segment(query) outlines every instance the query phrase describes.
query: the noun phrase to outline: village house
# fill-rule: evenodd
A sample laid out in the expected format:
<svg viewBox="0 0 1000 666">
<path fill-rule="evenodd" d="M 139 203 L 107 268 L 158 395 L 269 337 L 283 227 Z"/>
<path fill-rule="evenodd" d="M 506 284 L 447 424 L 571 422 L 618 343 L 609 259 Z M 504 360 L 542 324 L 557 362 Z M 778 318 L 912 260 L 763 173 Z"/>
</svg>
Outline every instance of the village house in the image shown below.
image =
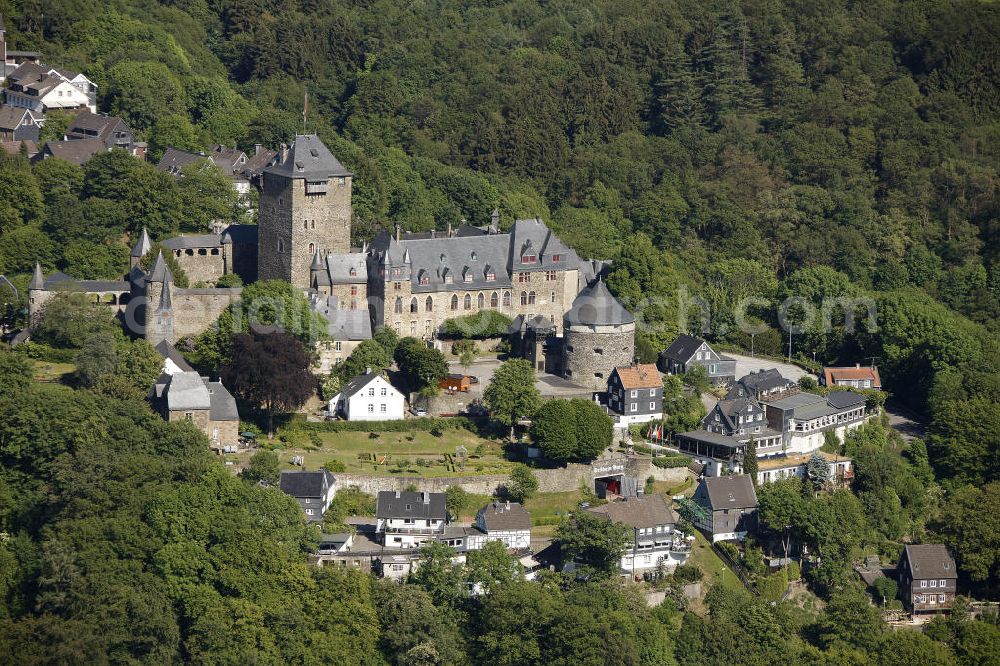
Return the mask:
<svg viewBox="0 0 1000 666">
<path fill-rule="evenodd" d="M 403 419 L 405 412 L 405 398 L 381 373 L 375 372 L 369 368 L 366 374 L 354 377 L 343 386 L 340 392 L 329 401 L 328 414 L 337 415 L 348 421 L 382 421 Z"/>
<path fill-rule="evenodd" d="M 480 533 L 469 535 L 467 550 L 479 550 L 489 541 L 502 541 L 508 550 L 524 551 L 530 548 L 531 518 L 521 503 L 494 501 L 484 507 L 477 513 L 474 526 Z"/>
<path fill-rule="evenodd" d="M 34 62 L 26 62 L 7 74 L 5 96 L 6 104 L 13 107 L 26 108 L 43 115 L 54 110 L 88 109 L 96 114 L 96 98 L 97 86 L 81 73 L 53 68 Z"/>
<path fill-rule="evenodd" d="M 742 540 L 749 534 L 756 533 L 758 503 L 754 487 L 748 475 L 707 477 L 702 479 L 692 499 L 705 513 L 695 521 L 696 526 L 704 531 L 711 539 L 713 543 L 725 540 Z"/>
<path fill-rule="evenodd" d="M 336 494 L 336 480 L 328 470 L 309 471 L 299 470 L 286 470 L 281 472 L 279 484 L 280 490 L 295 499 L 301 506 L 308 522 L 322 522 L 325 513 Z"/>
<path fill-rule="evenodd" d="M 417 548 L 444 535 L 449 522 L 445 493 L 416 492 L 406 491 L 379 491 L 376 501 L 376 532 L 383 546 L 398 548 Z"/>
<path fill-rule="evenodd" d="M 136 142 L 134 134 L 130 127 L 120 118 L 103 113 L 95 114 L 88 110 L 83 110 L 74 117 L 68 126 L 64 137 L 65 141 L 93 139 L 100 139 L 108 150 L 115 148 L 124 150 L 141 159 L 145 158 L 145 143 Z"/>
<path fill-rule="evenodd" d="M 161 373 L 169 375 L 173 375 L 182 372 L 194 372 L 194 370 L 179 351 L 170 343 L 164 340 L 157 344 L 154 348 L 163 358 L 163 365 L 161 369 Z"/>
<path fill-rule="evenodd" d="M 617 367 L 613 370 L 608 381 L 608 406 L 616 423 L 616 427 L 625 428 L 632 424 L 663 420 L 663 386 L 661 376 L 654 364 L 634 364 L 629 366 Z"/>
<path fill-rule="evenodd" d="M 207 435 L 213 448 L 220 449 L 238 444 L 239 434 L 239 416 L 235 400 L 220 381 L 212 381 L 192 371 L 180 371 L 172 374 L 162 373 L 150 391 L 150 398 L 155 409 L 168 421 L 188 421 Z"/>
<path fill-rule="evenodd" d="M 904 547 L 897 566 L 897 574 L 900 595 L 906 607 L 910 608 L 914 614 L 920 614 L 950 610 L 957 590 L 957 569 L 955 561 L 944 544 L 911 544 Z"/>
<path fill-rule="evenodd" d="M 696 366 L 705 368 L 709 379 L 713 385 L 729 385 L 735 380 L 735 373 L 736 361 L 730 357 L 719 354 L 713 350 L 709 344 L 700 338 L 682 333 L 673 341 L 669 347 L 660 353 L 657 365 L 660 370 L 668 374 L 684 374 Z"/>
<path fill-rule="evenodd" d="M 109 150 L 102 139 L 96 138 L 88 138 L 69 141 L 47 141 L 34 158 L 36 161 L 55 157 L 66 161 L 77 166 L 81 166 L 96 155 Z"/>
<path fill-rule="evenodd" d="M 840 442 L 844 441 L 847 433 L 859 427 L 876 415 L 877 411 L 868 409 L 865 395 L 850 391 L 835 391 L 824 396 L 808 393 L 796 393 L 777 399 L 763 402 L 769 428 L 782 433 L 782 446 L 785 454 L 808 453 L 822 448 L 826 432 L 832 432 Z"/>
<path fill-rule="evenodd" d="M 184 167 L 205 159 L 219 169 L 232 183 L 233 188 L 239 196 L 250 195 L 250 177 L 246 172 L 249 159 L 245 152 L 215 143 L 207 153 L 203 151 L 193 152 L 172 147 L 168 147 L 155 167 L 159 170 L 168 173 L 176 178 L 181 178 Z"/>
<path fill-rule="evenodd" d="M 319 374 L 327 374 L 339 363 L 347 358 L 361 342 L 372 338 L 371 321 L 367 310 L 348 310 L 337 308 L 331 297 L 323 297 L 311 292 L 310 297 L 313 309 L 327 319 L 327 339 L 315 341 L 314 346 L 317 353 L 313 371 Z"/>
<path fill-rule="evenodd" d="M 620 563 L 621 574 L 631 577 L 660 568 L 670 571 L 687 560 L 690 550 L 690 544 L 685 535 L 675 529 L 679 518 L 662 495 L 656 494 L 622 498 L 587 510 L 592 514 L 631 528 L 629 548 L 623 556 Z"/>
<path fill-rule="evenodd" d="M 726 396 L 727 399 L 751 397 L 759 401 L 776 398 L 787 393 L 798 391 L 798 384 L 782 376 L 777 369 L 773 368 L 750 373 L 740 378 L 730 389 Z"/>
<path fill-rule="evenodd" d="M 853 367 L 824 367 L 820 379 L 820 385 L 831 387 L 837 386 L 847 388 L 864 389 L 881 389 L 881 381 L 878 369 L 874 366 L 865 367 L 858 364 Z"/>
<path fill-rule="evenodd" d="M 29 109 L 4 105 L 0 105 L 0 142 L 29 141 L 38 142 L 42 120 L 42 117 Z"/>
</svg>

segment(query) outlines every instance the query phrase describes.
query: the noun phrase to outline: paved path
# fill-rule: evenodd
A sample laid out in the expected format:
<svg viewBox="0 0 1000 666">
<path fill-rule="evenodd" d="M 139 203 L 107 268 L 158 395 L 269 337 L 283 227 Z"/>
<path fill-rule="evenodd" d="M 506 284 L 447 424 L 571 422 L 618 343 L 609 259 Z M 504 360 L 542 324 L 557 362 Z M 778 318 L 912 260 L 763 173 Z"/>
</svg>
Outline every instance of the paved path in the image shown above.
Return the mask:
<svg viewBox="0 0 1000 666">
<path fill-rule="evenodd" d="M 884 407 L 889 417 L 889 422 L 890 426 L 900 432 L 904 440 L 908 441 L 918 438 L 923 439 L 926 435 L 927 428 L 926 423 L 922 421 L 920 416 L 914 412 L 894 402 L 889 401 Z"/>
<path fill-rule="evenodd" d="M 489 384 L 495 371 L 501 365 L 501 361 L 491 358 L 477 360 L 467 368 L 463 366 L 457 361 L 449 361 L 449 372 L 467 374 L 478 378 L 480 382 L 472 384 L 469 393 L 473 395 L 481 395 Z M 577 386 L 571 382 L 558 376 L 538 372 L 536 384 L 542 396 L 556 397 L 579 396 L 589 396 L 591 390 Z"/>
<path fill-rule="evenodd" d="M 777 368 L 782 375 L 787 378 L 797 382 L 803 376 L 811 373 L 796 365 L 743 355 L 723 352 L 723 354 L 736 360 L 736 378 L 738 379 L 751 372 L 773 368 Z"/>
</svg>

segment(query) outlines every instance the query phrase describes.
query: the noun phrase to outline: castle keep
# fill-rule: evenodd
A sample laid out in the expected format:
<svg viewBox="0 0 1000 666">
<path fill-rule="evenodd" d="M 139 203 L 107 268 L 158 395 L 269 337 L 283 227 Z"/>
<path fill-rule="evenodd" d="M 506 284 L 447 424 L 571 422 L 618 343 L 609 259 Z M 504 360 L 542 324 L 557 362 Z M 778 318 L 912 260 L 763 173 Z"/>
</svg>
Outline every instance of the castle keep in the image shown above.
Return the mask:
<svg viewBox="0 0 1000 666">
<path fill-rule="evenodd" d="M 233 225 L 212 234 L 174 237 L 160 242 L 192 280 L 191 288 L 179 288 L 162 255 L 145 272 L 140 263 L 153 246 L 145 229 L 133 248 L 129 275 L 121 281 L 79 281 L 58 273 L 45 278 L 38 266 L 29 288 L 29 310 L 33 326 L 54 290 L 68 289 L 86 292 L 94 301 L 120 310 L 127 329 L 155 344 L 201 334 L 230 304 L 240 300 L 242 288 L 211 286 L 224 275 L 237 274 L 247 283 L 262 278 L 288 281 L 310 295 L 314 308 L 329 320 L 332 343 L 326 367 L 346 357 L 359 335 L 367 338 L 379 326 L 390 326 L 400 335 L 433 340 L 446 319 L 492 310 L 540 326 L 553 348 L 561 346 L 557 371 L 581 386 L 602 390 L 614 366 L 633 362 L 635 319 L 610 293 L 601 278 L 605 262 L 582 260 L 538 218 L 517 220 L 508 232 L 499 231 L 499 213 L 494 211 L 491 225 L 481 228 L 464 224 L 455 231 L 420 233 L 380 232 L 369 247 L 350 248 L 352 176 L 316 135 L 298 135 L 291 146 L 282 148 L 261 171 L 258 225 Z"/>
</svg>

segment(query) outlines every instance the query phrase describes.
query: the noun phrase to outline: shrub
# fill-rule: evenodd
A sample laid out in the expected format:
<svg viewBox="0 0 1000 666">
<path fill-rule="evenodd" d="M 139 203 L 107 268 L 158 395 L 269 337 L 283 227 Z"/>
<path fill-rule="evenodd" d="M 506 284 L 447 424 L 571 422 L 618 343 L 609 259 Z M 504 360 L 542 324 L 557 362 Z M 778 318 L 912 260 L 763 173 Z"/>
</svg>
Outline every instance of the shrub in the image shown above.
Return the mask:
<svg viewBox="0 0 1000 666">
<path fill-rule="evenodd" d="M 470 339 L 481 339 L 502 337 L 506 335 L 508 329 L 512 322 L 511 318 L 499 312 L 491 310 L 484 310 L 476 314 L 447 319 L 441 327 L 440 337 L 453 340 Z"/>
<path fill-rule="evenodd" d="M 668 456 L 663 456 L 652 458 L 652 464 L 663 469 L 667 469 L 685 467 L 690 463 L 691 459 L 690 457 L 682 455 L 672 455 Z"/>
<path fill-rule="evenodd" d="M 788 581 L 798 581 L 801 577 L 801 569 L 800 564 L 796 561 L 791 561 L 785 568 Z"/>
<path fill-rule="evenodd" d="M 295 424 L 295 429 L 306 432 L 371 432 L 375 433 L 423 431 L 427 432 L 437 429 L 445 430 L 462 428 L 475 432 L 477 428 L 474 420 L 464 417 L 456 417 L 444 418 L 424 417 L 417 419 L 405 419 L 389 421 L 337 421 L 303 422 Z"/>
<path fill-rule="evenodd" d="M 335 459 L 326 462 L 322 467 L 326 470 L 335 473 L 345 472 L 346 468 L 343 462 L 339 460 Z"/>
<path fill-rule="evenodd" d="M 694 564 L 689 565 L 678 565 L 674 571 L 673 576 L 676 583 L 684 585 L 702 580 L 705 575 L 701 568 Z"/>
</svg>

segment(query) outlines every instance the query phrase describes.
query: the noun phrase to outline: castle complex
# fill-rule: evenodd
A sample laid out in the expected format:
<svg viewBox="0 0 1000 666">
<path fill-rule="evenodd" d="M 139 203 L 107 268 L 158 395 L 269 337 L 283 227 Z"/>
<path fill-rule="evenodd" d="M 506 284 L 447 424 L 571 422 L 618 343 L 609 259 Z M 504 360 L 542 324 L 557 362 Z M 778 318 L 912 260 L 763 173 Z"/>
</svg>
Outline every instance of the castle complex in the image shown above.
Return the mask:
<svg viewBox="0 0 1000 666">
<path fill-rule="evenodd" d="M 239 274 L 245 283 L 258 279 L 286 280 L 309 294 L 316 309 L 328 319 L 338 354 L 331 362 L 344 358 L 358 341 L 379 326 L 390 326 L 400 335 L 433 340 L 446 319 L 492 310 L 541 326 L 560 359 L 558 372 L 581 386 L 603 390 L 614 366 L 630 364 L 634 355 L 634 317 L 609 293 L 601 275 L 607 266 L 604 262 L 582 260 L 539 219 L 517 220 L 508 232 L 500 232 L 498 212 L 484 229 L 463 224 L 456 230 L 424 233 L 380 232 L 369 247 L 351 248 L 352 176 L 316 135 L 298 135 L 291 146 L 283 148 L 262 171 L 256 183 L 261 195 L 257 226 L 236 224 L 212 234 L 170 238 L 161 243 L 195 284 L 188 288 L 178 288 L 163 257 L 156 257 L 148 272 L 139 265 L 153 244 L 144 230 L 133 248 L 129 275 L 122 281 L 78 281 L 59 273 L 45 277 L 37 266 L 28 291 L 31 322 L 36 323 L 46 302 L 57 289 L 85 291 L 96 302 L 120 309 L 126 328 L 155 344 L 195 336 L 205 330 L 232 303 L 240 299 L 242 288 L 205 286 L 230 273 Z"/>
</svg>

